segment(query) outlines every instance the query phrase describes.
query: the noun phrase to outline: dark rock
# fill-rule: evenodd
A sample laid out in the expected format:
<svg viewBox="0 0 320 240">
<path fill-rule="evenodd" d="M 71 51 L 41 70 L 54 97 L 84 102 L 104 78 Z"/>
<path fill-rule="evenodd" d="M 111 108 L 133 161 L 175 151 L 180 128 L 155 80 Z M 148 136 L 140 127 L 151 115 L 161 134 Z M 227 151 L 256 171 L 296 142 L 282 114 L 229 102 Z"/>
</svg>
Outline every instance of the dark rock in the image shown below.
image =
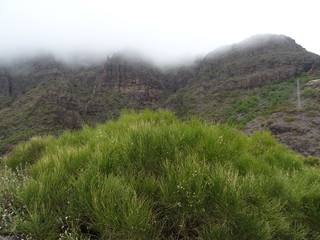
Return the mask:
<svg viewBox="0 0 320 240">
<path fill-rule="evenodd" d="M 154 103 L 157 98 L 162 93 L 164 89 L 160 76 L 161 74 L 159 70 L 147 63 L 140 61 L 134 61 L 126 58 L 120 55 L 116 55 L 111 58 L 109 58 L 105 64 L 103 72 L 97 79 L 95 84 L 96 88 L 100 90 L 107 89 L 115 90 L 121 93 L 133 93 L 135 98 L 144 103 Z"/>
<path fill-rule="evenodd" d="M 275 113 L 269 116 L 265 117 L 261 117 L 252 121 L 246 126 L 245 131 L 250 134 L 256 131 L 262 131 L 269 130 L 279 141 L 287 146 L 291 149 L 303 155 L 308 156 L 315 156 L 320 157 L 320 147 L 319 142 L 320 130 L 319 126 L 320 122 L 320 119 L 316 118 L 311 120 L 307 113 L 302 111 L 298 111 L 289 113 L 283 112 Z M 267 122 L 272 121 L 273 123 L 269 125 L 262 127 L 261 123 Z M 295 119 L 291 122 L 287 122 L 283 120 L 288 118 Z"/>
<path fill-rule="evenodd" d="M 315 119 L 311 121 L 311 123 L 317 126 L 320 126 L 320 119 Z"/>
<path fill-rule="evenodd" d="M 310 130 L 311 129 L 301 127 L 286 123 L 278 123 L 274 124 L 271 124 L 269 128 L 272 133 L 276 135 L 286 133 L 288 132 L 295 133 L 303 134 L 309 132 Z"/>
</svg>

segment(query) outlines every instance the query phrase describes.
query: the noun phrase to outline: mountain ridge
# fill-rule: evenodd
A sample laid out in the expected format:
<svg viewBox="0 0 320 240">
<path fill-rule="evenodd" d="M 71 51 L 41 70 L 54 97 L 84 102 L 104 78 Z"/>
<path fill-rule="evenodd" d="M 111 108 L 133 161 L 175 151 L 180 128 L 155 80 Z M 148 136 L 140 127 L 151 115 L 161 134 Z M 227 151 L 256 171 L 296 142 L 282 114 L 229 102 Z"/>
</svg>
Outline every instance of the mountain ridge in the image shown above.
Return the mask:
<svg viewBox="0 0 320 240">
<path fill-rule="evenodd" d="M 320 56 L 307 51 L 292 39 L 282 35 L 259 35 L 228 47 L 227 51 L 216 50 L 189 66 L 179 66 L 169 69 L 162 69 L 140 57 L 119 53 L 107 58 L 105 62 L 88 66 L 72 66 L 57 60 L 52 56 L 48 55 L 29 60 L 22 61 L 8 67 L 2 66 L 0 73 L 0 122 L 1 128 L 0 132 L 2 144 L 0 151 L 7 152 L 9 146 L 34 135 L 53 134 L 58 134 L 67 129 L 80 129 L 83 124 L 93 125 L 118 117 L 122 108 L 132 108 L 138 110 L 148 108 L 152 109 L 165 108 L 172 110 L 182 117 L 193 114 L 191 107 L 199 108 L 197 115 L 202 115 L 216 107 L 221 98 L 215 99 L 211 97 L 224 92 L 240 90 L 247 91 L 270 84 L 286 82 L 291 78 L 299 76 L 302 72 L 317 73 L 320 69 Z M 197 98 L 211 98 L 207 104 L 203 101 L 187 100 L 192 94 Z M 221 121 L 222 119 L 211 117 L 209 121 Z M 177 101 L 179 95 L 184 96 Z"/>
</svg>

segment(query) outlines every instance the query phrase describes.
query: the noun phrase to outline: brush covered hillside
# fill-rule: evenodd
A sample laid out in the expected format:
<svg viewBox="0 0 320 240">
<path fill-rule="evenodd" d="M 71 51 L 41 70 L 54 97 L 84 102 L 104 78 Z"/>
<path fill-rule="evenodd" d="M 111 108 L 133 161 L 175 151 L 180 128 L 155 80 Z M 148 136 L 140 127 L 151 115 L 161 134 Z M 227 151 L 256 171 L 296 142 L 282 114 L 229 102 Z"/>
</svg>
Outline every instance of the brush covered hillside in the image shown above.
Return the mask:
<svg viewBox="0 0 320 240">
<path fill-rule="evenodd" d="M 61 62 L 50 56 L 41 56 L 30 59 L 20 59 L 0 67 L 0 153 L 4 154 L 10 151 L 14 145 L 33 136 L 50 134 L 58 136 L 64 131 L 81 129 L 84 124 L 95 125 L 118 117 L 122 109 L 127 108 L 136 110 L 165 108 L 175 112 L 179 118 L 186 119 L 198 117 L 210 122 L 228 122 L 243 129 L 250 121 L 257 120 L 256 124 L 251 124 L 248 133 L 259 129 L 269 121 L 277 122 L 267 117 L 276 112 L 284 114 L 283 118 L 291 117 L 301 119 L 297 116 L 291 116 L 295 108 L 296 96 L 295 92 L 297 78 L 301 78 L 303 107 L 299 112 L 310 122 L 318 122 L 319 113 L 317 91 L 311 94 L 312 87 L 306 83 L 320 76 L 320 56 L 307 51 L 292 39 L 282 35 L 259 35 L 236 44 L 218 49 L 189 65 L 166 68 L 159 68 L 143 58 L 125 53 L 119 53 L 109 57 L 102 63 L 80 65 Z M 289 138 L 283 136 L 283 131 L 277 132 L 271 130 L 283 143 L 305 155 L 313 155 L 320 156 L 320 150 L 316 140 L 308 141 L 304 134 L 318 128 L 318 124 L 312 124 L 307 130 L 295 131 L 299 133 Z M 299 146 L 307 142 L 312 147 L 306 151 L 301 151 Z M 296 121 L 300 128 L 304 128 L 299 121 Z M 256 120 L 262 116 L 266 118 Z"/>
<path fill-rule="evenodd" d="M 144 111 L 139 113 L 126 112 L 116 121 L 112 121 L 94 128 L 86 126 L 79 132 L 66 132 L 58 138 L 50 137 L 37 137 L 16 147 L 10 156 L 5 159 L 5 166 L 1 166 L 0 195 L 1 199 L 0 212 L 2 216 L 0 233 L 4 235 L 11 234 L 29 239 L 235 239 L 319 239 L 320 209 L 320 190 L 319 159 L 302 157 L 289 150 L 283 145 L 278 144 L 268 133 L 255 133 L 251 138 L 225 125 L 208 125 L 196 120 L 185 122 L 179 120 L 171 113 L 163 111 Z"/>
<path fill-rule="evenodd" d="M 298 77 L 292 78 L 282 82 L 277 82 L 252 89 L 240 89 L 224 91 L 209 94 L 196 84 L 193 87 L 182 89 L 169 97 L 167 106 L 181 118 L 189 119 L 196 115 L 209 122 L 213 123 L 218 122 L 227 123 L 250 134 L 256 131 L 270 131 L 279 141 L 295 151 L 306 156 L 320 156 L 320 151 L 319 138 L 320 110 L 319 106 L 320 102 L 320 90 L 319 85 L 320 79 L 312 77 L 308 74 L 304 73 Z M 302 107 L 298 110 L 297 106 L 297 81 L 299 81 Z"/>
</svg>

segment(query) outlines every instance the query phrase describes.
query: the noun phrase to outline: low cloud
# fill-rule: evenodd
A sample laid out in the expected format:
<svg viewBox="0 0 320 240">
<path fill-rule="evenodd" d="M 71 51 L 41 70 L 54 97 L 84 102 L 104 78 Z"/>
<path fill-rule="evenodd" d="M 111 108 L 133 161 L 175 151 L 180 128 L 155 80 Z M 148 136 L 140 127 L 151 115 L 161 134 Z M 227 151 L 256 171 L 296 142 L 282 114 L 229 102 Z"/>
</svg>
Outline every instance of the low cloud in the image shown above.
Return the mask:
<svg viewBox="0 0 320 240">
<path fill-rule="evenodd" d="M 144 0 L 131 1 L 127 0 L 111 1 L 96 0 L 92 1 L 84 0 L 60 0 L 52 1 L 30 0 L 1 0 L 0 5 L 0 27 L 1 31 L 0 48 L 0 57 L 3 61 L 24 55 L 30 56 L 44 52 L 50 52 L 60 59 L 79 60 L 87 58 L 92 59 L 100 59 L 126 49 L 133 49 L 157 64 L 174 64 L 186 58 L 188 63 L 197 56 L 206 54 L 219 46 L 238 42 L 245 38 L 258 33 L 266 33 L 284 34 L 293 38 L 308 50 L 313 52 L 320 53 L 320 34 L 316 35 L 317 24 L 318 20 L 316 10 L 317 1 L 310 0 L 310 11 L 301 11 L 301 6 L 292 2 L 286 4 L 275 0 L 271 0 L 263 6 L 252 0 L 236 1 L 230 0 L 217 3 L 209 0 L 172 1 L 166 0 L 157 2 Z"/>
</svg>

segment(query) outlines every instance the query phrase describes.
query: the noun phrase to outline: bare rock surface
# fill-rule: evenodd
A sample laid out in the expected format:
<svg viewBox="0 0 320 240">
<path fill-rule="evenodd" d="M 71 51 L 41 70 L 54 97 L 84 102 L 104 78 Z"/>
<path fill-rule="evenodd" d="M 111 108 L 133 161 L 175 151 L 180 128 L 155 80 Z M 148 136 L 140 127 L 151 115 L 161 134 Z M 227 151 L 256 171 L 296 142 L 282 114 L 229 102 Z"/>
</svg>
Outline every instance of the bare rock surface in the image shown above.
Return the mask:
<svg viewBox="0 0 320 240">
<path fill-rule="evenodd" d="M 286 112 L 275 113 L 267 117 L 260 117 L 248 124 L 245 129 L 245 133 L 251 134 L 256 131 L 270 131 L 274 137 L 282 143 L 286 145 L 291 149 L 305 156 L 315 156 L 320 157 L 320 113 L 312 113 L 318 116 L 311 115 L 307 112 L 294 111 L 296 112 L 284 113 Z"/>
</svg>

